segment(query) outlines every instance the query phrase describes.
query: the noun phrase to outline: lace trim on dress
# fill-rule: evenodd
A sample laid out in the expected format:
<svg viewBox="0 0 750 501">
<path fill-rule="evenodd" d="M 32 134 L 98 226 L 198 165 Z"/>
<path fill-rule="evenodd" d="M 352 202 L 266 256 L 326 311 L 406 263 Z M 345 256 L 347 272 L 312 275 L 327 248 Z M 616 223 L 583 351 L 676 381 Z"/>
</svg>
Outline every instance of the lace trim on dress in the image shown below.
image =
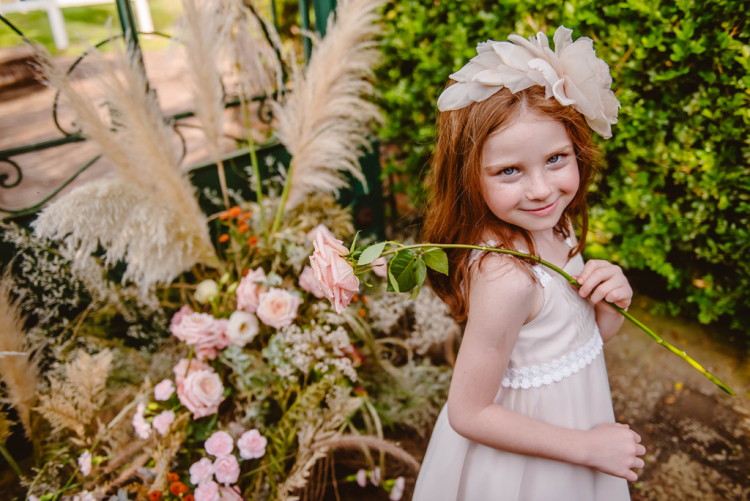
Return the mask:
<svg viewBox="0 0 750 501">
<path fill-rule="evenodd" d="M 506 388 L 521 389 L 536 388 L 558 382 L 578 372 L 594 361 L 602 351 L 603 342 L 598 327 L 595 325 L 595 332 L 591 339 L 584 345 L 573 352 L 551 362 L 529 367 L 513 368 L 506 369 L 504 378 L 501 385 Z"/>
</svg>

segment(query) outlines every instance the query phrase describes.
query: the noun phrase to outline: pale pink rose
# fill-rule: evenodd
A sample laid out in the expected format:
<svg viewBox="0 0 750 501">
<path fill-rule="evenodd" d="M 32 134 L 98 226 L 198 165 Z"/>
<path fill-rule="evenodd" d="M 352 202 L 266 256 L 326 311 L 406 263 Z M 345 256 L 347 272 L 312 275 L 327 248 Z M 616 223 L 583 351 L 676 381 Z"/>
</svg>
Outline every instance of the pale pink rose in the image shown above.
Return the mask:
<svg viewBox="0 0 750 501">
<path fill-rule="evenodd" d="M 306 236 L 309 241 L 315 242 L 317 237 L 318 233 L 322 233 L 327 235 L 333 238 L 333 235 L 329 229 L 323 224 L 320 224 L 314 228 L 309 232 L 308 232 Z"/>
<path fill-rule="evenodd" d="M 313 294 L 317 298 L 321 298 L 325 297 L 325 295 L 320 288 L 315 278 L 311 267 L 306 266 L 303 270 L 299 277 L 299 284 L 302 289 L 308 292 Z"/>
<path fill-rule="evenodd" d="M 259 297 L 259 302 L 256 314 L 263 323 L 274 328 L 279 329 L 291 325 L 296 318 L 298 308 L 301 303 L 301 298 L 283 289 L 272 288 L 267 292 L 261 293 Z"/>
<path fill-rule="evenodd" d="M 379 486 L 381 479 L 381 471 L 379 467 L 375 467 L 371 473 L 370 477 L 372 485 L 376 487 Z"/>
<path fill-rule="evenodd" d="M 217 431 L 210 436 L 205 442 L 205 449 L 207 453 L 219 457 L 223 457 L 231 454 L 234 448 L 234 442 L 231 436 L 227 432 L 221 431 Z"/>
<path fill-rule="evenodd" d="M 314 243 L 315 250 L 310 258 L 312 270 L 320 288 L 339 314 L 343 311 L 359 288 L 359 279 L 355 276 L 352 266 L 341 256 L 348 254 L 348 250 L 342 245 L 343 242 L 319 232 Z"/>
<path fill-rule="evenodd" d="M 240 469 L 237 458 L 233 455 L 229 455 L 227 456 L 219 457 L 214 462 L 214 472 L 217 483 L 218 482 L 226 485 L 236 483 L 239 477 Z"/>
<path fill-rule="evenodd" d="M 217 483 L 210 480 L 199 483 L 195 490 L 194 495 L 195 501 L 220 501 L 219 487 Z"/>
<path fill-rule="evenodd" d="M 387 261 L 385 257 L 380 257 L 371 263 L 373 267 L 372 269 L 375 274 L 380 277 L 383 278 L 387 277 Z"/>
<path fill-rule="evenodd" d="M 366 486 L 367 478 L 367 472 L 363 469 L 359 469 L 356 475 L 356 480 L 359 486 L 364 488 Z"/>
<path fill-rule="evenodd" d="M 205 371 L 214 372 L 212 367 L 193 358 L 190 362 L 189 371 L 188 370 L 188 359 L 183 358 L 174 366 L 173 371 L 175 375 L 175 380 L 177 384 L 179 393 L 179 386 L 189 374 L 198 371 Z"/>
<path fill-rule="evenodd" d="M 237 443 L 240 452 L 240 456 L 244 459 L 253 459 L 262 457 L 265 453 L 267 443 L 267 439 L 261 435 L 257 428 L 243 433 Z"/>
<path fill-rule="evenodd" d="M 197 359 L 202 361 L 207 360 L 215 360 L 218 355 L 218 352 L 213 346 L 197 345 L 194 350 L 194 353 Z"/>
<path fill-rule="evenodd" d="M 159 401 L 165 401 L 169 399 L 175 390 L 172 380 L 168 379 L 165 379 L 154 387 L 154 398 Z"/>
<path fill-rule="evenodd" d="M 220 491 L 222 501 L 244 501 L 244 498 L 242 498 L 239 488 L 236 486 L 219 486 L 219 493 Z"/>
<path fill-rule="evenodd" d="M 147 439 L 151 434 L 151 425 L 145 421 L 144 414 L 146 406 L 144 402 L 138 403 L 137 409 L 132 421 L 135 431 L 138 436 L 143 439 Z"/>
<path fill-rule="evenodd" d="M 214 472 L 213 462 L 208 458 L 203 457 L 189 468 L 190 478 L 190 482 L 195 485 L 211 480 Z"/>
<path fill-rule="evenodd" d="M 92 466 L 92 456 L 89 451 L 85 451 L 78 457 L 78 462 L 79 468 L 84 477 L 89 476 L 91 472 Z"/>
<path fill-rule="evenodd" d="M 399 476 L 396 480 L 391 492 L 389 496 L 389 500 L 394 501 L 398 501 L 402 498 L 405 485 L 405 481 L 404 477 Z"/>
<path fill-rule="evenodd" d="M 167 410 L 162 412 L 158 415 L 154 417 L 152 424 L 154 429 L 156 429 L 161 435 L 165 435 L 176 418 L 173 410 Z"/>
<path fill-rule="evenodd" d="M 266 276 L 262 267 L 252 271 L 242 278 L 235 292 L 237 300 L 237 309 L 243 310 L 251 313 L 255 313 L 258 306 L 259 299 L 259 295 L 263 290 L 263 285 L 266 281 Z"/>
<path fill-rule="evenodd" d="M 170 330 L 174 336 L 189 345 L 195 345 L 201 342 L 207 337 L 211 337 L 213 333 L 215 318 L 209 314 L 203 313 L 194 312 L 183 315 L 179 323 L 170 325 Z"/>
<path fill-rule="evenodd" d="M 224 388 L 220 378 L 216 373 L 205 370 L 201 370 L 190 373 L 182 382 L 178 384 L 177 392 L 180 402 L 193 413 L 194 420 L 212 414 L 217 413 L 219 404 L 224 401 L 225 397 L 223 396 Z"/>
<path fill-rule="evenodd" d="M 178 325 L 183 317 L 188 314 L 193 313 L 194 310 L 187 305 L 183 305 L 181 309 L 174 314 L 171 320 L 171 326 Z"/>
</svg>

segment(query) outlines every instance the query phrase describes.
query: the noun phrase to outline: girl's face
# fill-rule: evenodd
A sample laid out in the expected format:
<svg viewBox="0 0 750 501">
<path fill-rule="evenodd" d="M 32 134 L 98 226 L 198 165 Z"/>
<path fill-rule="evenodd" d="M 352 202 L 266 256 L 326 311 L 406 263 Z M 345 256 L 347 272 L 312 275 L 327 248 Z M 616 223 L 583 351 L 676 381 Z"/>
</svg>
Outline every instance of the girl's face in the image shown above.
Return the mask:
<svg viewBox="0 0 750 501">
<path fill-rule="evenodd" d="M 552 229 L 559 221 L 563 211 L 573 199 L 579 187 L 579 171 L 572 142 L 563 124 L 550 118 L 534 112 L 528 112 L 519 117 L 510 126 L 489 135 L 483 146 L 482 157 L 483 196 L 489 208 L 499 219 L 532 232 L 540 232 Z"/>
</svg>

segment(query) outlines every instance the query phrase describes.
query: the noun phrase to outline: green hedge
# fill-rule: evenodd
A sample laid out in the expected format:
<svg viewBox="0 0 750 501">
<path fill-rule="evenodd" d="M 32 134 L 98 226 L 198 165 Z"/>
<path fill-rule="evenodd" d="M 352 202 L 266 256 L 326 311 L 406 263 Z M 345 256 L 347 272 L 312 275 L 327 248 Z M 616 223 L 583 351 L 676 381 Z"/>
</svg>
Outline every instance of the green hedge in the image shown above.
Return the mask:
<svg viewBox="0 0 750 501">
<path fill-rule="evenodd" d="M 610 259 L 627 269 L 638 291 L 662 300 L 661 308 L 675 314 L 683 312 L 705 323 L 715 322 L 750 334 L 750 268 L 748 264 L 750 200 L 750 27 L 748 20 L 749 3 L 735 0 L 701 1 L 548 2 L 528 1 L 404 0 L 388 4 L 385 17 L 389 20 L 384 45 L 386 61 L 380 71 L 382 102 L 388 122 L 382 133 L 384 140 L 398 146 L 398 155 L 389 161 L 389 171 L 404 174 L 412 199 L 419 203 L 422 189 L 417 179 L 427 171 L 427 158 L 432 149 L 435 103 L 449 76 L 474 56 L 476 43 L 489 39 L 502 40 L 512 31 L 526 36 L 542 29 L 550 38 L 559 24 L 574 29 L 574 39 L 584 35 L 593 38 L 598 56 L 608 62 L 622 107 L 612 140 L 602 142 L 608 164 L 592 193 L 592 228 L 586 258 Z"/>
</svg>

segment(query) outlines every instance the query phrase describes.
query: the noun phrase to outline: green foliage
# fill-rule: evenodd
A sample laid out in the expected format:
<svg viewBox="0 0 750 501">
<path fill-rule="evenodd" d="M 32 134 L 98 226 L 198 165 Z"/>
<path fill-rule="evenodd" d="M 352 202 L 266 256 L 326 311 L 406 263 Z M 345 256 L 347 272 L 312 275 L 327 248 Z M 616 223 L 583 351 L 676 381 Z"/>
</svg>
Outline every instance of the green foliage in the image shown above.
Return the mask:
<svg viewBox="0 0 750 501">
<path fill-rule="evenodd" d="M 384 44 L 386 63 L 380 68 L 382 103 L 389 121 L 380 136 L 398 147 L 399 155 L 389 160 L 388 172 L 412 177 L 410 197 L 418 203 L 423 195 L 421 182 L 433 144 L 435 104 L 449 77 L 475 55 L 476 44 L 488 39 L 503 40 L 511 32 L 528 36 L 541 29 L 551 37 L 559 24 L 574 29 L 574 37 L 591 36 L 598 55 L 610 65 L 614 89 L 621 103 L 620 123 L 613 127 L 613 139 L 601 142 L 608 163 L 593 189 L 591 220 L 587 258 L 608 259 L 629 270 L 642 292 L 665 300 L 661 306 L 674 314 L 684 311 L 706 324 L 720 319 L 734 328 L 746 330 L 750 316 L 750 266 L 744 258 L 750 246 L 750 179 L 748 126 L 750 122 L 750 29 L 747 3 L 737 0 L 699 1 L 682 0 L 647 2 L 636 0 L 618 2 L 506 0 L 502 2 L 446 0 L 390 2 L 386 8 L 387 28 Z"/>
</svg>

